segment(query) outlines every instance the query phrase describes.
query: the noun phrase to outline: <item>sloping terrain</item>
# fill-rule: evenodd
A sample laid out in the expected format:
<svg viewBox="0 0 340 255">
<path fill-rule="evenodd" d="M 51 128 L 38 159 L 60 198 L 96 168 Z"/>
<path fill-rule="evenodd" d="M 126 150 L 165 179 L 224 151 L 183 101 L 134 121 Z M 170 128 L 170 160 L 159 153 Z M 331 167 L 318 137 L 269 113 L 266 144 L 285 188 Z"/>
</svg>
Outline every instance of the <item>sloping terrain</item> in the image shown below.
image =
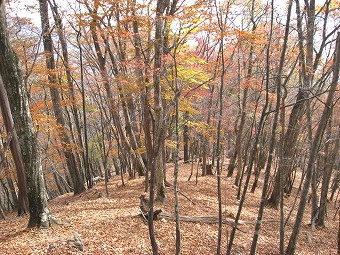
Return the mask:
<svg viewBox="0 0 340 255">
<path fill-rule="evenodd" d="M 66 194 L 50 201 L 50 205 L 53 216 L 62 223 L 47 230 L 26 229 L 27 217 L 18 218 L 13 214 L 7 215 L 7 221 L 1 220 L 0 235 L 0 254 L 47 254 L 51 255 L 60 254 L 151 254 L 147 223 L 139 215 L 139 196 L 144 190 L 144 177 L 126 181 L 125 187 L 121 186 L 120 178 L 116 176 L 109 182 L 109 197 L 106 196 L 104 183 L 99 183 L 92 189 L 78 196 Z M 179 195 L 181 215 L 190 216 L 217 216 L 217 185 L 216 176 L 198 177 L 198 185 L 195 184 L 195 175 L 189 183 L 187 179 L 190 174 L 190 165 L 180 163 L 179 189 L 196 204 L 194 204 L 183 195 Z M 328 218 L 324 229 L 311 229 L 308 225 L 310 214 L 310 204 L 307 205 L 296 254 L 337 254 L 337 243 L 338 217 L 333 218 L 335 213 L 334 202 L 329 204 Z M 217 224 L 211 224 L 196 222 L 181 222 L 182 245 L 182 255 L 216 254 Z M 241 217 L 242 222 L 239 226 L 241 231 L 237 231 L 232 254 L 249 254 L 250 247 L 261 194 L 262 185 L 253 194 L 248 192 Z M 266 208 L 257 248 L 257 254 L 279 254 L 279 211 L 272 209 Z M 160 254 L 167 255 L 175 254 L 175 223 L 170 220 L 165 219 L 155 221 L 155 232 Z M 238 204 L 236 197 L 237 189 L 233 185 L 233 179 L 229 179 L 224 176 L 225 170 L 222 178 L 223 211 L 225 216 L 231 218 L 236 215 Z M 174 200 L 173 190 L 170 186 L 167 190 L 167 199 L 165 205 L 156 205 L 157 208 L 162 208 L 164 212 L 170 213 L 174 211 Z M 223 228 L 222 253 L 226 252 L 227 240 L 232 228 L 224 223 Z M 286 243 L 288 242 L 295 216 L 293 211 L 286 229 Z M 294 194 L 285 200 L 285 215 L 287 215 L 294 200 Z M 173 164 L 168 164 L 167 175 L 167 181 L 172 182 Z"/>
</svg>

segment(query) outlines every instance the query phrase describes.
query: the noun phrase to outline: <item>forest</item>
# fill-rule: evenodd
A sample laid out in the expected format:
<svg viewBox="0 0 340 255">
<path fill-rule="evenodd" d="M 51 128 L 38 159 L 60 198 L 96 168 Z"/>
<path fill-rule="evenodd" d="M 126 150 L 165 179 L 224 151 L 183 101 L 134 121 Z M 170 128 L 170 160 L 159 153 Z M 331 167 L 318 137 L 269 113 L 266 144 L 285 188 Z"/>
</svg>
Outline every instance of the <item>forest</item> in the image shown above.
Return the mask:
<svg viewBox="0 0 340 255">
<path fill-rule="evenodd" d="M 340 47 L 340 0 L 66 0 L 0 1 L 0 254 L 203 254 L 281 254 L 340 254 L 340 101 L 339 83 Z"/>
</svg>

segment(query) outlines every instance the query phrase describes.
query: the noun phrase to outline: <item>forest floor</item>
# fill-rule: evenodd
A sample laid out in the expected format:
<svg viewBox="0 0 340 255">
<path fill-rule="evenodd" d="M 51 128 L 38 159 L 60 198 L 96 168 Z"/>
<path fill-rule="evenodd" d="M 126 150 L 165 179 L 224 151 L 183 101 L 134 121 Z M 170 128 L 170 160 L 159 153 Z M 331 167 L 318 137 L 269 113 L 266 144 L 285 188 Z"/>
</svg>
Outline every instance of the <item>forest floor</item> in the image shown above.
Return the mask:
<svg viewBox="0 0 340 255">
<path fill-rule="evenodd" d="M 122 254 L 151 254 L 151 248 L 147 224 L 139 215 L 139 197 L 144 191 L 144 177 L 126 181 L 123 187 L 119 176 L 114 176 L 109 183 L 109 196 L 106 195 L 104 182 L 99 183 L 93 188 L 80 195 L 66 194 L 50 201 L 49 203 L 53 216 L 62 223 L 46 230 L 26 229 L 28 217 L 17 217 L 14 213 L 7 215 L 7 221 L 0 220 L 0 254 L 11 254 L 15 255 L 24 254 Z M 190 174 L 190 164 L 180 163 L 179 189 L 195 203 L 190 202 L 185 196 L 179 195 L 180 214 L 190 216 L 217 216 L 218 212 L 216 176 L 198 177 L 198 185 L 195 179 L 196 165 L 194 169 L 194 174 L 189 183 L 187 180 Z M 310 215 L 310 204 L 307 205 L 297 247 L 296 254 L 337 254 L 337 243 L 338 217 L 333 218 L 336 212 L 332 201 L 329 205 L 328 217 L 325 228 L 312 228 L 308 226 Z M 216 254 L 218 224 L 181 222 L 181 255 L 205 255 Z M 242 224 L 238 225 L 241 231 L 237 231 L 233 247 L 232 254 L 249 254 L 262 188 L 262 182 L 254 193 L 247 193 L 241 216 Z M 271 208 L 266 208 L 257 248 L 257 254 L 279 254 L 279 211 Z M 155 225 L 155 233 L 160 255 L 175 255 L 175 223 L 168 220 L 156 220 Z M 238 202 L 236 198 L 237 189 L 233 184 L 234 178 L 226 178 L 224 169 L 222 176 L 222 193 L 223 215 L 230 217 L 237 214 Z M 157 204 L 156 208 L 162 208 L 164 212 L 174 212 L 174 192 L 170 186 L 167 190 L 167 198 L 164 205 Z M 231 232 L 231 227 L 225 223 L 222 234 L 222 254 L 226 253 L 227 239 Z M 285 241 L 287 245 L 295 218 L 296 208 L 286 226 Z M 284 209 L 286 217 L 295 199 L 294 194 L 285 199 Z M 167 164 L 167 181 L 172 182 L 173 164 Z M 79 250 L 72 241 L 77 235 L 83 244 L 83 251 Z"/>
</svg>

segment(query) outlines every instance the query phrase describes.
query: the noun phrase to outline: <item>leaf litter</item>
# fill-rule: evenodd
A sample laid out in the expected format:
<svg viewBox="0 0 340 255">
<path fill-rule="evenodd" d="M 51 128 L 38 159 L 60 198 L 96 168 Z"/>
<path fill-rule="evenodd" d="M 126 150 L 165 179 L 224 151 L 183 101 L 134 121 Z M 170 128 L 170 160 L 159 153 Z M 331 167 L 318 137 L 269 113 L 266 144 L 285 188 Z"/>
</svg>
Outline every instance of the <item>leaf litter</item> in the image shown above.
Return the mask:
<svg viewBox="0 0 340 255">
<path fill-rule="evenodd" d="M 0 255 L 11 254 L 15 255 L 26 254 L 38 255 L 43 254 L 53 255 L 62 254 L 130 254 L 141 255 L 152 254 L 147 223 L 139 216 L 139 195 L 144 192 L 144 177 L 126 181 L 126 186 L 121 185 L 120 177 L 114 176 L 109 182 L 109 196 L 106 197 L 104 182 L 98 183 L 94 188 L 76 196 L 70 193 L 57 197 L 49 202 L 53 216 L 62 223 L 45 230 L 27 229 L 28 216 L 18 217 L 13 213 L 7 215 L 7 221 L 0 220 Z M 187 179 L 190 174 L 190 165 L 180 163 L 179 176 L 179 189 L 196 204 L 195 205 L 184 196 L 179 195 L 180 215 L 203 216 L 217 215 L 218 209 L 216 176 L 198 177 L 198 186 L 195 182 L 195 177 L 189 183 Z M 333 255 L 337 254 L 337 236 L 338 226 L 337 217 L 333 218 L 336 211 L 333 203 L 328 203 L 328 216 L 325 228 L 318 228 L 312 229 L 308 226 L 310 215 L 310 204 L 307 204 L 304 220 L 297 245 L 296 254 L 326 254 Z M 217 224 L 209 224 L 197 222 L 181 222 L 181 255 L 207 255 L 216 253 L 217 235 L 218 228 Z M 242 231 L 237 231 L 233 247 L 232 254 L 249 254 L 262 188 L 261 181 L 254 194 L 247 193 L 240 220 L 247 223 L 238 226 Z M 279 211 L 266 207 L 257 247 L 257 254 L 279 254 Z M 160 255 L 170 255 L 175 253 L 175 222 L 165 219 L 155 221 L 155 233 Z M 223 215 L 231 219 L 237 214 L 238 202 L 236 197 L 237 189 L 233 184 L 233 179 L 225 176 L 225 169 L 222 174 L 222 205 Z M 174 200 L 173 189 L 168 187 L 165 205 L 156 203 L 155 208 L 162 208 L 164 212 L 174 213 Z M 222 231 L 222 253 L 225 254 L 232 227 L 224 223 Z M 294 222 L 295 209 L 286 227 L 285 242 L 287 246 Z M 295 198 L 291 196 L 285 199 L 284 209 L 286 217 Z M 172 183 L 173 164 L 167 164 L 167 181 Z"/>
</svg>

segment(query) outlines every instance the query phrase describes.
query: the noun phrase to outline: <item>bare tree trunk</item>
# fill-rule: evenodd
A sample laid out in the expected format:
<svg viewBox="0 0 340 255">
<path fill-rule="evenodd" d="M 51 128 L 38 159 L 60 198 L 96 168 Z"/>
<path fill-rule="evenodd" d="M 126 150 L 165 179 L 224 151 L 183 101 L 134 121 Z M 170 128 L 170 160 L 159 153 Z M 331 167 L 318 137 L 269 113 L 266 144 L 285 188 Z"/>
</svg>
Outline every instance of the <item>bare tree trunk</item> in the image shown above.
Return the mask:
<svg viewBox="0 0 340 255">
<path fill-rule="evenodd" d="M 64 117 L 63 116 L 63 111 L 61 105 L 61 101 L 60 94 L 58 90 L 55 86 L 57 82 L 56 75 L 52 73 L 55 69 L 55 64 L 53 52 L 53 47 L 48 15 L 48 8 L 46 0 L 39 0 L 40 12 L 42 29 L 44 48 L 46 56 L 46 66 L 49 71 L 52 71 L 48 74 L 48 78 L 50 85 L 51 83 L 50 90 L 53 107 L 53 109 L 57 122 L 60 126 L 61 131 L 59 135 L 60 141 L 64 144 L 63 151 L 71 178 L 73 183 L 74 193 L 78 194 L 82 193 L 85 189 L 81 174 L 77 164 L 76 159 L 72 151 L 68 146 L 71 142 L 66 130 Z"/>
<path fill-rule="evenodd" d="M 222 140 L 221 135 L 221 128 L 223 116 L 223 98 L 224 82 L 224 78 L 226 71 L 225 63 L 224 46 L 225 24 L 225 20 L 227 20 L 228 12 L 226 13 L 222 12 L 219 7 L 215 1 L 216 8 L 218 13 L 217 14 L 218 23 L 220 32 L 220 37 L 219 41 L 220 45 L 219 53 L 221 58 L 221 71 L 220 82 L 219 99 L 218 104 L 219 102 L 218 119 L 217 133 L 216 152 L 217 162 L 216 166 L 217 174 L 217 183 L 218 205 L 218 214 L 219 218 L 218 225 L 218 233 L 216 255 L 220 255 L 221 251 L 222 231 L 222 223 L 223 219 L 222 212 L 222 204 L 221 181 L 221 171 L 222 167 L 221 156 L 222 152 L 221 147 Z"/>
<path fill-rule="evenodd" d="M 161 145 L 164 138 L 165 128 L 163 124 L 164 115 L 164 111 L 162 103 L 162 94 L 161 79 L 162 65 L 163 45 L 164 41 L 163 32 L 164 27 L 163 22 L 162 16 L 167 6 L 165 2 L 161 0 L 157 1 L 155 28 L 154 48 L 155 52 L 154 57 L 154 70 L 153 77 L 154 99 L 154 117 L 153 140 L 153 154 L 154 158 L 153 163 L 155 166 L 156 186 L 157 190 L 156 192 L 157 200 L 163 202 L 165 198 L 165 189 L 164 182 L 162 165 L 161 160 L 162 160 L 161 149 Z"/>
<path fill-rule="evenodd" d="M 188 115 L 189 115 L 187 111 L 184 114 L 184 120 L 185 122 L 183 126 L 183 132 L 184 154 L 184 163 L 189 163 L 190 159 L 190 149 L 189 147 L 190 143 L 189 132 L 189 128 L 187 124 L 188 119 Z"/>
<path fill-rule="evenodd" d="M 227 176 L 232 176 L 235 166 L 235 162 L 236 160 L 237 173 L 234 184 L 237 186 L 239 185 L 242 169 L 242 142 L 243 130 L 245 125 L 246 115 L 247 101 L 249 86 L 248 88 L 247 84 L 243 91 L 241 110 L 240 123 L 238 127 L 236 139 L 235 146 L 234 158 L 231 159 L 231 162 L 228 167 L 228 172 Z M 248 60 L 249 59 L 246 79 L 250 79 L 252 75 L 253 65 L 253 60 L 254 47 L 251 43 Z M 252 7 L 250 20 L 252 23 L 252 28 L 251 32 L 253 33 L 254 32 L 256 28 L 256 24 L 254 20 L 254 2 L 252 2 Z"/>
<path fill-rule="evenodd" d="M 338 130 L 337 134 L 335 138 L 335 141 L 329 140 L 325 143 L 334 143 L 333 147 L 326 155 L 325 163 L 323 171 L 323 175 L 321 191 L 320 200 L 320 206 L 319 213 L 317 221 L 317 225 L 323 227 L 325 226 L 325 219 L 327 207 L 327 197 L 329 185 L 335 160 L 340 148 L 340 126 L 338 126 Z"/>
<path fill-rule="evenodd" d="M 175 134 L 176 140 L 175 157 L 174 178 L 173 184 L 174 186 L 175 208 L 176 233 L 176 244 L 175 242 L 176 250 L 176 255 L 179 255 L 181 250 L 181 241 L 180 222 L 179 218 L 180 212 L 179 213 L 178 184 L 179 160 L 180 137 L 179 134 L 179 98 L 177 97 L 174 99 L 176 100 L 175 105 Z M 178 77 L 178 74 L 176 58 L 176 51 L 175 51 L 173 59 L 174 59 L 175 67 L 174 66 L 175 72 L 175 77 Z M 177 79 L 174 79 L 175 87 L 175 94 L 178 94 L 179 92 L 178 84 Z M 187 139 L 186 143 L 190 142 Z"/>
<path fill-rule="evenodd" d="M 86 176 L 87 177 L 88 187 L 89 187 L 93 186 L 92 179 L 93 172 L 90 167 L 89 156 L 88 135 L 87 121 L 86 106 L 86 98 L 85 93 L 84 78 L 83 57 L 83 50 L 81 45 L 80 42 L 81 31 L 79 30 L 77 34 L 77 42 L 79 50 L 80 72 L 81 93 L 82 97 L 82 112 L 83 120 L 84 132 L 83 130 L 84 138 L 84 150 L 85 148 L 84 157 L 84 164 Z"/>
<path fill-rule="evenodd" d="M 88 163 L 86 160 L 86 155 L 85 155 L 87 148 L 84 148 L 82 140 L 79 117 L 78 108 L 75 95 L 73 80 L 71 73 L 68 55 L 68 49 L 63 26 L 62 19 L 59 13 L 58 8 L 54 0 L 52 4 L 51 0 L 50 0 L 48 0 L 55 22 L 58 34 L 58 35 L 62 50 L 63 64 L 65 67 L 65 69 L 68 87 L 68 96 L 72 103 L 71 107 L 75 125 L 77 132 L 77 137 L 76 141 L 78 145 L 82 148 L 82 158 L 84 163 L 85 173 L 88 188 L 92 188 L 93 186 L 92 176 L 89 168 Z M 81 69 L 82 67 L 82 60 L 81 62 Z M 81 75 L 82 77 L 82 72 Z M 83 101 L 84 103 L 84 98 Z"/>
<path fill-rule="evenodd" d="M 298 137 L 300 133 L 302 117 L 303 117 L 306 107 L 306 100 L 307 95 L 306 92 L 309 87 L 310 89 L 312 78 L 312 67 L 313 53 L 314 16 L 308 11 L 308 19 L 309 25 L 313 27 L 307 30 L 307 45 L 306 58 L 304 53 L 302 29 L 299 1 L 296 0 L 296 11 L 298 18 L 299 45 L 300 51 L 300 64 L 302 71 L 302 77 L 303 77 L 296 100 L 289 118 L 288 128 L 285 134 L 283 145 L 282 156 L 280 160 L 278 170 L 275 179 L 274 188 L 267 202 L 271 207 L 277 208 L 279 203 L 280 193 L 279 187 L 280 179 L 280 172 L 282 172 L 282 177 L 285 185 L 287 177 L 289 176 L 292 167 L 295 150 L 298 141 Z M 311 9 L 315 8 L 315 4 L 311 3 L 308 8 Z M 310 66 L 307 73 L 306 66 Z M 314 0 L 310 1 L 314 3 Z"/>
<path fill-rule="evenodd" d="M 19 192 L 18 197 L 18 214 L 19 216 L 28 212 L 28 202 L 26 182 L 25 171 L 23 162 L 21 154 L 21 151 L 18 138 L 17 133 L 15 129 L 10 107 L 8 99 L 6 90 L 3 82 L 1 77 L 0 80 L 0 106 L 6 131 L 8 135 L 8 141 L 16 169 L 18 181 L 18 188 Z"/>
<path fill-rule="evenodd" d="M 314 164 L 317 154 L 324 132 L 326 126 L 330 118 L 333 106 L 333 100 L 335 92 L 339 77 L 340 57 L 340 35 L 339 31 L 337 35 L 336 46 L 334 55 L 333 72 L 333 77 L 323 112 L 315 134 L 312 145 L 310 153 L 305 181 L 301 195 L 300 202 L 292 234 L 290 238 L 288 246 L 286 250 L 286 254 L 294 254 L 303 216 L 308 194 L 309 188 L 311 181 L 312 176 L 314 169 Z"/>
<path fill-rule="evenodd" d="M 283 70 L 287 46 L 289 31 L 290 16 L 291 14 L 292 0 L 289 2 L 288 11 L 286 25 L 285 34 L 283 44 L 278 71 L 277 79 L 276 84 L 276 102 L 275 111 L 271 134 L 269 149 L 269 154 L 266 167 L 265 173 L 262 193 L 257 220 L 256 223 L 253 238 L 250 254 L 255 254 L 256 250 L 256 247 L 264 211 L 266 200 L 268 186 L 273 157 L 275 147 L 276 135 L 276 131 L 278 124 L 279 115 L 281 98 L 281 78 Z M 269 45 L 271 41 L 274 17 L 274 0 L 271 0 L 271 25 Z M 269 82 L 266 82 L 266 101 L 268 101 L 269 86 Z M 269 80 L 269 70 L 267 70 L 267 74 L 266 79 Z M 269 68 L 269 65 L 266 67 Z"/>
<path fill-rule="evenodd" d="M 237 228 L 237 225 L 240 218 L 248 187 L 249 183 L 255 156 L 257 152 L 258 142 L 260 135 L 261 134 L 267 113 L 266 113 L 268 108 L 269 102 L 267 96 L 264 104 L 259 122 L 257 131 L 254 142 L 252 146 L 249 161 L 247 168 L 247 174 L 241 198 L 240 199 L 239 205 L 232 231 L 230 235 L 229 241 L 228 243 L 226 255 L 230 255 Z M 270 50 L 271 44 L 273 19 L 271 19 L 271 29 L 266 50 L 266 88 L 269 89 L 270 67 Z M 252 8 L 254 8 L 255 1 L 252 1 Z"/>
</svg>

